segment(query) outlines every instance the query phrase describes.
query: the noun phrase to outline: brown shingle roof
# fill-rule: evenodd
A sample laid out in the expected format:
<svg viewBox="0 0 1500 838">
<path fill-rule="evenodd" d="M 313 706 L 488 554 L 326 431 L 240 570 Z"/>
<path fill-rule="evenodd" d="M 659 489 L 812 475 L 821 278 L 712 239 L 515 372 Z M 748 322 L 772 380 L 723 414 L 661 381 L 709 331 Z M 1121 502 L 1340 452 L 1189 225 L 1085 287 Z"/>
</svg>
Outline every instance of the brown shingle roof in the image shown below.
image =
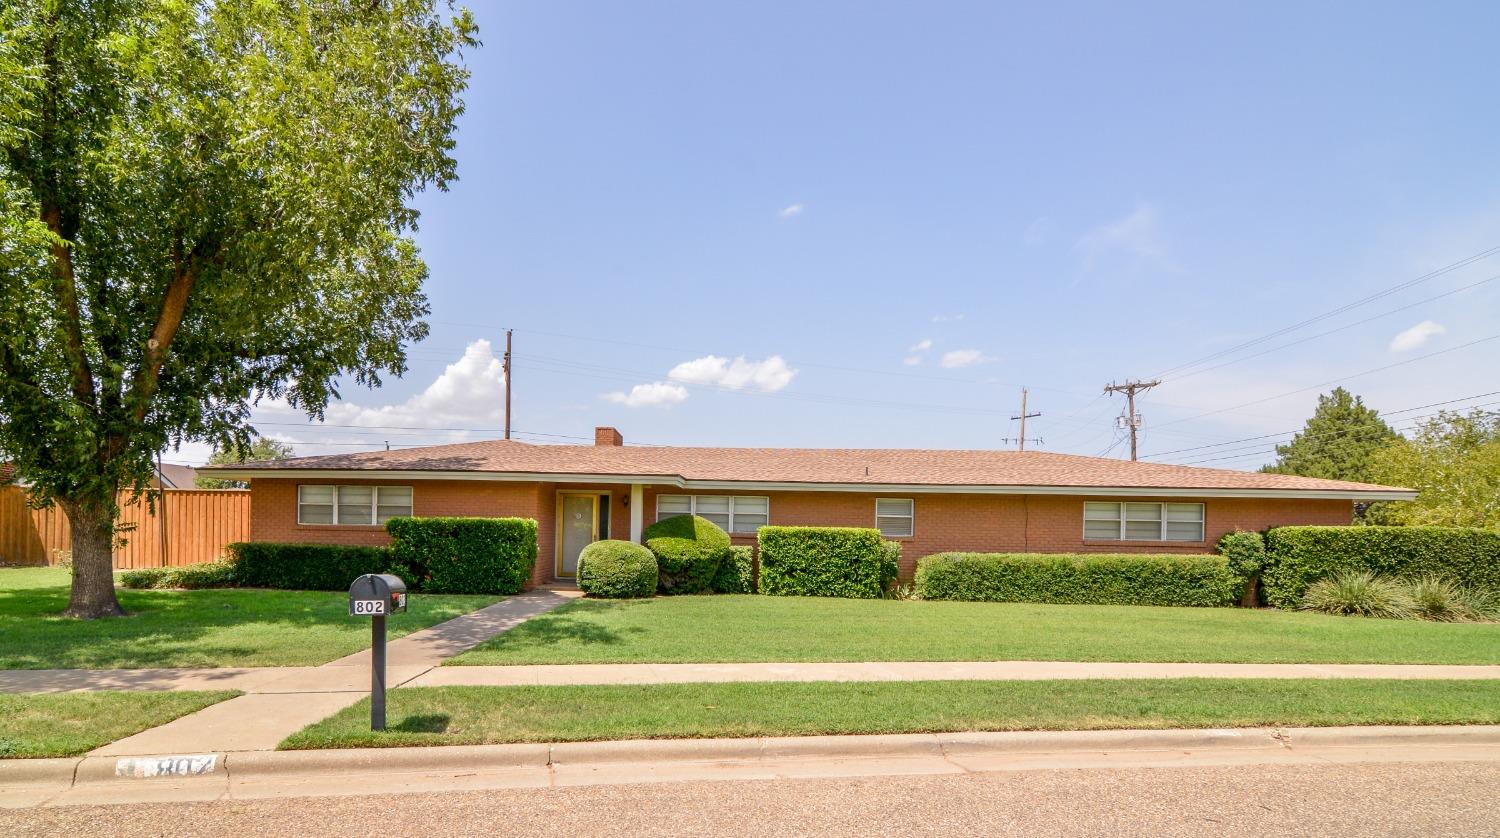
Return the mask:
<svg viewBox="0 0 1500 838">
<path fill-rule="evenodd" d="M 542 445 L 498 440 L 439 446 L 289 459 L 224 467 L 237 472 L 310 470 L 361 470 L 512 473 L 544 475 L 586 475 L 678 478 L 690 482 L 740 482 L 744 483 L 951 486 L 1252 490 L 1348 493 L 1406 491 L 1385 486 L 1284 475 L 1119 460 L 1054 453 L 983 450 L 722 448 L 690 447 Z"/>
</svg>

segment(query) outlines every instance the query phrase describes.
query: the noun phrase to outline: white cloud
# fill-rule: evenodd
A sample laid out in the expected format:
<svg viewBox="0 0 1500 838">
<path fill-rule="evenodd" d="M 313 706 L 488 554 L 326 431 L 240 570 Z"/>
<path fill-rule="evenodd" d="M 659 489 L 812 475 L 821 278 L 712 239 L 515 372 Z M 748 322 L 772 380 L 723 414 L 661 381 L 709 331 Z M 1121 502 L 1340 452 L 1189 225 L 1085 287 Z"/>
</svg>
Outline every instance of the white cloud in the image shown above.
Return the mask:
<svg viewBox="0 0 1500 838">
<path fill-rule="evenodd" d="M 402 426 L 439 428 L 471 425 L 499 427 L 503 420 L 503 366 L 488 340 L 479 339 L 469 343 L 461 359 L 446 366 L 443 372 L 420 393 L 399 404 L 374 407 L 366 407 L 347 402 L 334 402 L 326 411 L 327 423 L 362 426 Z"/>
<path fill-rule="evenodd" d="M 1122 254 L 1130 259 L 1135 268 L 1149 264 L 1175 270 L 1169 251 L 1163 240 L 1160 218 L 1156 208 L 1149 203 L 1141 202 L 1126 216 L 1096 227 L 1078 240 L 1075 247 L 1082 254 L 1084 269 L 1092 269 L 1103 258 L 1111 254 Z"/>
<path fill-rule="evenodd" d="M 924 352 L 931 349 L 933 345 L 933 340 L 929 338 L 922 340 L 908 348 L 908 352 Z"/>
<path fill-rule="evenodd" d="M 773 392 L 781 390 L 790 384 L 797 371 L 790 368 L 781 356 L 773 355 L 761 361 L 747 361 L 743 355 L 732 359 L 714 355 L 707 356 L 678 364 L 669 371 L 668 377 L 673 380 L 693 384 L 710 385 L 735 390 L 751 386 L 763 392 Z"/>
<path fill-rule="evenodd" d="M 780 210 L 778 214 L 780 218 L 787 219 L 802 214 L 805 208 L 802 203 L 793 203 Z"/>
<path fill-rule="evenodd" d="M 943 354 L 940 359 L 940 365 L 944 368 L 960 368 L 995 361 L 996 358 L 986 355 L 978 349 L 961 349 L 949 351 Z"/>
<path fill-rule="evenodd" d="M 1050 218 L 1044 216 L 1036 219 L 1024 230 L 1022 238 L 1025 245 L 1034 247 L 1045 244 L 1050 235 L 1052 226 Z"/>
<path fill-rule="evenodd" d="M 1391 352 L 1406 352 L 1422 347 L 1432 338 L 1446 333 L 1446 328 L 1442 325 L 1431 320 L 1425 320 L 1397 334 L 1391 342 L 1389 347 Z"/>
<path fill-rule="evenodd" d="M 909 355 L 903 359 L 903 364 L 907 366 L 917 366 L 921 364 L 924 359 L 922 355 Z"/>
<path fill-rule="evenodd" d="M 949 315 L 940 314 L 934 315 L 930 318 L 931 322 L 936 323 L 940 323 L 961 321 L 965 319 L 966 315 L 960 312 L 959 314 Z"/>
<path fill-rule="evenodd" d="M 665 382 L 651 382 L 653 383 L 634 385 L 628 393 L 617 391 L 604 394 L 600 397 L 610 401 L 630 407 L 669 406 L 686 400 L 689 395 L 687 389 L 679 385 Z"/>
</svg>

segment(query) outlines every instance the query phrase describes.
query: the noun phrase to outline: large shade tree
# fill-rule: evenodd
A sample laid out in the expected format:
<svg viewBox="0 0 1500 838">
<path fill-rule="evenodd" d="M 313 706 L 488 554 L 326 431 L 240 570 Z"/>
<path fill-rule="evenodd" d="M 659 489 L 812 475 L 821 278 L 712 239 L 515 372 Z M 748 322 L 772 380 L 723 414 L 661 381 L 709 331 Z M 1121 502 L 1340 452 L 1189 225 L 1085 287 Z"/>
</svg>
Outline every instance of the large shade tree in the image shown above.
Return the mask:
<svg viewBox="0 0 1500 838">
<path fill-rule="evenodd" d="M 259 398 L 278 398 L 320 416 L 341 378 L 372 387 L 405 369 L 404 345 L 425 335 L 424 265 L 410 237 L 417 220 L 412 196 L 427 186 L 443 188 L 455 177 L 452 139 L 467 78 L 460 53 L 478 42 L 470 15 L 432 0 L 6 0 L 0 8 L 0 446 L 30 486 L 36 503 L 59 503 L 72 523 L 74 575 L 69 614 L 85 619 L 120 614 L 110 570 L 119 492 L 146 486 L 155 453 L 191 439 L 227 446 L 249 444 L 249 409 Z"/>
<path fill-rule="evenodd" d="M 1380 505 L 1371 516 L 1377 523 L 1500 528 L 1500 413 L 1476 410 L 1466 413 L 1444 411 L 1420 423 L 1413 431 L 1382 448 L 1373 458 L 1374 477 L 1381 482 L 1418 489 L 1418 499 Z"/>
<path fill-rule="evenodd" d="M 1347 481 L 1372 482 L 1371 464 L 1374 453 L 1398 437 L 1395 431 L 1357 396 L 1341 387 L 1318 397 L 1318 405 L 1303 429 L 1287 443 L 1276 447 L 1277 462 L 1262 469 L 1268 472 Z"/>
</svg>

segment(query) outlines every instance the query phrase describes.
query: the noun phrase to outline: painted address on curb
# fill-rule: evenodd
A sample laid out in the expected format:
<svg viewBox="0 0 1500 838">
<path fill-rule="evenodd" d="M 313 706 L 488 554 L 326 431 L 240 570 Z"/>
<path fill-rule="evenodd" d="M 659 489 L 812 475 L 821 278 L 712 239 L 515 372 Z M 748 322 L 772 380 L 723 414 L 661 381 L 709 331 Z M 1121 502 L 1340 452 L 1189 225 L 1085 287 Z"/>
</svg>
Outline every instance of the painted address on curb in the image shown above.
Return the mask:
<svg viewBox="0 0 1500 838">
<path fill-rule="evenodd" d="M 217 754 L 200 754 L 142 758 L 124 758 L 117 761 L 115 773 L 116 777 L 147 778 L 170 776 L 194 776 L 212 773 L 217 763 Z"/>
</svg>

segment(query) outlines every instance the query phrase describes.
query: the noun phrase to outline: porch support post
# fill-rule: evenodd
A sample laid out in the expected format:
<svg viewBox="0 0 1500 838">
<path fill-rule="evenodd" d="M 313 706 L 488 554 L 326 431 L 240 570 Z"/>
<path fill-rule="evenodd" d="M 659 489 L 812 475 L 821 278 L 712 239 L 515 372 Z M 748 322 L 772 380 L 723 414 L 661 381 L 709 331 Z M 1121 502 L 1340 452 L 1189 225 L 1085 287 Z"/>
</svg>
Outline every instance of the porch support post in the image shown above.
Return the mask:
<svg viewBox="0 0 1500 838">
<path fill-rule="evenodd" d="M 642 540 L 644 511 L 643 510 L 643 484 L 632 484 L 630 491 L 630 505 L 629 509 L 630 525 L 630 539 L 633 543 L 640 544 Z"/>
</svg>

